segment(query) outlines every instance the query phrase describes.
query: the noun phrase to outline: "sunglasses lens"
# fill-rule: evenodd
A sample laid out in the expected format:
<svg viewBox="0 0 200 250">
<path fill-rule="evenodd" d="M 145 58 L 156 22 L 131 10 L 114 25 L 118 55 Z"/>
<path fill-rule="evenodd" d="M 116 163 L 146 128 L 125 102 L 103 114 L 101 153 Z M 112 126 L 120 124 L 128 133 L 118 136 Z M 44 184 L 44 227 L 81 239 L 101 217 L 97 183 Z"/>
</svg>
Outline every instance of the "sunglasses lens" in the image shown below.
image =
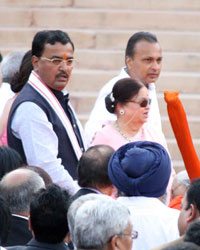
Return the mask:
<svg viewBox="0 0 200 250">
<path fill-rule="evenodd" d="M 140 103 L 140 107 L 144 108 L 145 107 L 148 105 L 148 100 L 144 99 L 146 100 L 144 100 Z"/>
</svg>

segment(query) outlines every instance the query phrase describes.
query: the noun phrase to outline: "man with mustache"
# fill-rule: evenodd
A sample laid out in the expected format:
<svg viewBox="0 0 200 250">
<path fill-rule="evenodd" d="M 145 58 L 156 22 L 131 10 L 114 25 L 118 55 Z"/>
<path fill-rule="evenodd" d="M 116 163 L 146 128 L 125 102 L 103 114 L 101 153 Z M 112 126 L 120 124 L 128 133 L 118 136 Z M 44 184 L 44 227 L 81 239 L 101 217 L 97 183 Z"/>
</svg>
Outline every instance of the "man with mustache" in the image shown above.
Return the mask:
<svg viewBox="0 0 200 250">
<path fill-rule="evenodd" d="M 8 122 L 8 144 L 19 152 L 27 164 L 41 167 L 47 172 L 55 183 L 67 189 L 72 194 L 76 192 L 78 188 L 76 181 L 77 177 L 77 163 L 84 150 L 84 146 L 81 134 L 81 126 L 69 102 L 69 94 L 65 95 L 66 90 L 64 90 L 69 80 L 74 64 L 74 45 L 70 38 L 65 32 L 58 30 L 48 30 L 38 32 L 35 36 L 32 43 L 32 62 L 34 70 L 32 72 L 27 83 L 16 99 L 11 109 Z"/>
<path fill-rule="evenodd" d="M 122 68 L 120 74 L 115 77 L 108 82 L 101 90 L 88 120 L 85 126 L 85 137 L 89 146 L 96 132 L 100 130 L 105 125 L 112 121 L 116 120 L 116 116 L 108 112 L 105 106 L 105 97 L 111 92 L 114 85 L 119 79 L 130 77 L 134 79 L 142 81 L 143 83 L 147 85 L 149 92 L 149 97 L 151 100 L 151 105 L 148 122 L 160 131 L 161 131 L 161 121 L 157 99 L 156 95 L 155 84 L 160 74 L 161 69 L 162 65 L 162 51 L 157 39 L 155 35 L 149 32 L 137 32 L 130 37 L 128 41 L 125 53 L 125 67 Z"/>
</svg>

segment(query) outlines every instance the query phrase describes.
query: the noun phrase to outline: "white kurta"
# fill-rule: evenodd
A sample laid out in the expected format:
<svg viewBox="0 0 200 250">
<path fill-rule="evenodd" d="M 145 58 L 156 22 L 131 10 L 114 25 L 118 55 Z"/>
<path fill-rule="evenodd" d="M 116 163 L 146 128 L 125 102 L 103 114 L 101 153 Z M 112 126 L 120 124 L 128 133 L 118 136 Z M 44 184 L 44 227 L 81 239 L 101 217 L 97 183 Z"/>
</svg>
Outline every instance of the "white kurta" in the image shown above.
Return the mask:
<svg viewBox="0 0 200 250">
<path fill-rule="evenodd" d="M 156 198 L 146 197 L 121 197 L 117 199 L 119 201 L 128 207 L 130 211 L 134 230 L 138 231 L 138 238 L 133 241 L 133 250 L 149 250 L 155 247 L 160 245 L 174 240 L 178 238 L 179 236 L 178 226 L 177 222 L 178 222 L 179 211 L 175 209 L 172 209 L 163 204 L 160 200 Z"/>
</svg>

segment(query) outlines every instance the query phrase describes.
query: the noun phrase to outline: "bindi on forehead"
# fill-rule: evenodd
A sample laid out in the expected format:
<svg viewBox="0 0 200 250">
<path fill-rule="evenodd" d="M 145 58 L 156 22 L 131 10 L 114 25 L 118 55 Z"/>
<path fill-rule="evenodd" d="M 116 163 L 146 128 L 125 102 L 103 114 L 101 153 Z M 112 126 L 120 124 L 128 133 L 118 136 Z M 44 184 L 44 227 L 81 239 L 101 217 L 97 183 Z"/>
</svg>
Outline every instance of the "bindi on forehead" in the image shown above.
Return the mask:
<svg viewBox="0 0 200 250">
<path fill-rule="evenodd" d="M 67 55 L 65 53 L 62 57 L 63 60 L 66 60 L 67 59 Z"/>
</svg>

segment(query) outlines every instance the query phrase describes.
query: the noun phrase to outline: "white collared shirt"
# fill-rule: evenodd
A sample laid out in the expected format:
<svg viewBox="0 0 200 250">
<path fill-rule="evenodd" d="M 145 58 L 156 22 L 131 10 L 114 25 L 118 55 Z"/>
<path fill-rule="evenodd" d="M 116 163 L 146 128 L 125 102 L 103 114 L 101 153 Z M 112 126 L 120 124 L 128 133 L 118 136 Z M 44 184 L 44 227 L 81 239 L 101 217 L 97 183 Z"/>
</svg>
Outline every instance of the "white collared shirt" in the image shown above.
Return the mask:
<svg viewBox="0 0 200 250">
<path fill-rule="evenodd" d="M 55 183 L 68 190 L 71 195 L 78 191 L 79 187 L 76 180 L 75 182 L 68 172 L 61 163 L 61 159 L 57 158 L 58 152 L 58 139 L 56 134 L 53 129 L 52 123 L 49 122 L 47 116 L 43 110 L 36 104 L 32 102 L 24 102 L 19 105 L 14 114 L 11 126 L 12 131 L 15 136 L 22 141 L 23 146 L 27 161 L 28 165 L 38 166 L 42 168 L 49 174 L 53 181 Z M 23 120 L 26 119 L 26 122 Z"/>
</svg>

